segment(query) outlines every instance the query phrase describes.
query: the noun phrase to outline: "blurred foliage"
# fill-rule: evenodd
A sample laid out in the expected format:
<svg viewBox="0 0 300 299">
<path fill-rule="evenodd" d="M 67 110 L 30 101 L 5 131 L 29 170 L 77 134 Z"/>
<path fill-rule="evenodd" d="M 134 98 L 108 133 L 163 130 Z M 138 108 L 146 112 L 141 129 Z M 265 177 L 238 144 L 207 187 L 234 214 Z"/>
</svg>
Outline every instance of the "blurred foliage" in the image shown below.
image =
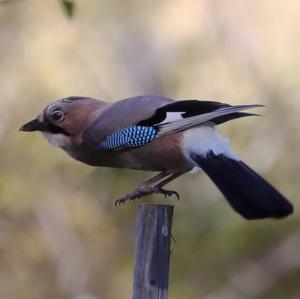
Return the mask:
<svg viewBox="0 0 300 299">
<path fill-rule="evenodd" d="M 207 177 L 201 174 L 184 176 L 169 185 L 181 193 L 180 202 L 170 200 L 175 206 L 173 234 L 177 242 L 173 246 L 170 288 L 170 299 L 189 298 L 222 299 L 248 298 L 265 299 L 297 298 L 299 292 L 300 246 L 300 223 L 298 198 L 300 191 L 299 91 L 300 77 L 299 34 L 300 30 L 299 1 L 268 0 L 260 1 L 231 0 L 222 2 L 215 0 L 120 1 L 76 0 L 76 16 L 70 23 L 61 13 L 62 1 L 18 0 L 0 6 L 0 80 L 1 84 L 0 137 L 0 298 L 114 299 L 131 297 L 133 262 L 134 226 L 136 207 L 133 203 L 120 208 L 113 208 L 113 200 L 152 174 L 142 172 L 89 167 L 72 160 L 61 151 L 53 148 L 38 134 L 21 134 L 17 131 L 23 123 L 33 118 L 50 101 L 72 95 L 86 95 L 109 101 L 141 94 L 158 94 L 180 99 L 208 99 L 224 101 L 234 104 L 262 103 L 268 106 L 262 111 L 263 117 L 237 120 L 219 128 L 233 140 L 233 146 L 240 157 L 280 189 L 295 204 L 295 214 L 286 220 L 246 221 L 234 213 Z M 146 199 L 155 202 L 163 202 L 160 196 Z"/>
<path fill-rule="evenodd" d="M 66 14 L 69 18 L 72 18 L 74 13 L 75 7 L 75 5 L 73 1 L 68 0 L 64 0 L 62 1 L 61 2 L 62 6 Z"/>
</svg>

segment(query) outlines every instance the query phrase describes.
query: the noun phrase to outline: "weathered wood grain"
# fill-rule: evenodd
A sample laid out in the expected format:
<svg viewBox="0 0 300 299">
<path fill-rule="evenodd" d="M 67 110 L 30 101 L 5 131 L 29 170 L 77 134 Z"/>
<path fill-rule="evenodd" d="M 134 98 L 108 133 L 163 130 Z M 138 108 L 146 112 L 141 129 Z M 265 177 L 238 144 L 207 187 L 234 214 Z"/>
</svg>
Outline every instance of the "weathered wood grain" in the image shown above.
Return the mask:
<svg viewBox="0 0 300 299">
<path fill-rule="evenodd" d="M 133 299 L 168 299 L 169 268 L 171 231 L 173 211 L 173 206 L 167 205 L 153 205 L 141 204 L 138 209 L 136 223 L 136 235 L 135 258 L 135 263 Z"/>
</svg>

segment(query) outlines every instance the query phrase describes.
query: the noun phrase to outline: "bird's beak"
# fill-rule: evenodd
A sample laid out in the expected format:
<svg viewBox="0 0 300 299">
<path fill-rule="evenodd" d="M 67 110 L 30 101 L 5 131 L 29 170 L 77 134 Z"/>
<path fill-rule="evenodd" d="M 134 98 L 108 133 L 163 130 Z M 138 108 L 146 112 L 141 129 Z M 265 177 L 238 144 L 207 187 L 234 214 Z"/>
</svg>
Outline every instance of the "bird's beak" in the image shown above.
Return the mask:
<svg viewBox="0 0 300 299">
<path fill-rule="evenodd" d="M 44 128 L 44 124 L 37 119 L 35 119 L 23 125 L 23 126 L 18 130 L 27 132 L 36 131 L 42 131 Z"/>
</svg>

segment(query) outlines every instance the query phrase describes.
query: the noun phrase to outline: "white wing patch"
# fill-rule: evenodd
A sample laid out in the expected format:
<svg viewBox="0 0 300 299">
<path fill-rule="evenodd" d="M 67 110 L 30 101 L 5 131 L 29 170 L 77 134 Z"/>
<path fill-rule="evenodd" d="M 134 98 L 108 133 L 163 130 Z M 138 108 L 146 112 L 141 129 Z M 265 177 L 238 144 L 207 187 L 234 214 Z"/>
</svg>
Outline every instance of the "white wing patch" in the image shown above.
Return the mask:
<svg viewBox="0 0 300 299">
<path fill-rule="evenodd" d="M 164 124 L 159 128 L 159 136 L 165 135 L 181 131 L 197 126 L 201 124 L 206 123 L 215 118 L 226 115 L 245 110 L 263 106 L 261 105 L 242 105 L 240 106 L 232 106 L 221 108 L 212 112 L 197 115 L 185 118 L 181 118 L 171 121 L 165 121 L 160 124 Z M 184 112 L 171 112 L 177 114 L 181 114 Z"/>
<path fill-rule="evenodd" d="M 185 112 L 167 112 L 166 114 L 166 118 L 160 123 L 158 124 L 162 124 L 172 122 L 178 120 L 183 119 L 182 114 L 183 113 Z"/>
<path fill-rule="evenodd" d="M 240 160 L 233 152 L 230 147 L 230 143 L 228 139 L 220 135 L 216 129 L 212 126 L 202 126 L 186 130 L 183 134 L 182 144 L 183 148 L 184 154 L 190 161 L 190 153 L 196 153 L 205 157 L 208 153 L 208 152 L 212 151 L 216 155 L 222 154 L 229 158 L 239 161 Z"/>
</svg>

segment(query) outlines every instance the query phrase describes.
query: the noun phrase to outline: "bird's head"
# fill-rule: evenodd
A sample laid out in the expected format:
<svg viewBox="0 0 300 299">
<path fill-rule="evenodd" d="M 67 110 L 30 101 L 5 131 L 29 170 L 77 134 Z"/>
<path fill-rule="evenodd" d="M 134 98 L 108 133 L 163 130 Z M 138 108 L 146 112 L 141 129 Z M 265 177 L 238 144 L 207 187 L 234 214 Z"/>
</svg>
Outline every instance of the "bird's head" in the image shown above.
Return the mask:
<svg viewBox="0 0 300 299">
<path fill-rule="evenodd" d="M 25 124 L 20 129 L 20 131 L 30 132 L 35 131 L 41 131 L 51 144 L 66 149 L 76 140 L 81 136 L 87 124 L 93 113 L 104 106 L 103 102 L 91 98 L 79 97 L 70 97 L 64 99 L 58 100 L 48 105 L 44 109 L 36 118 Z"/>
</svg>

